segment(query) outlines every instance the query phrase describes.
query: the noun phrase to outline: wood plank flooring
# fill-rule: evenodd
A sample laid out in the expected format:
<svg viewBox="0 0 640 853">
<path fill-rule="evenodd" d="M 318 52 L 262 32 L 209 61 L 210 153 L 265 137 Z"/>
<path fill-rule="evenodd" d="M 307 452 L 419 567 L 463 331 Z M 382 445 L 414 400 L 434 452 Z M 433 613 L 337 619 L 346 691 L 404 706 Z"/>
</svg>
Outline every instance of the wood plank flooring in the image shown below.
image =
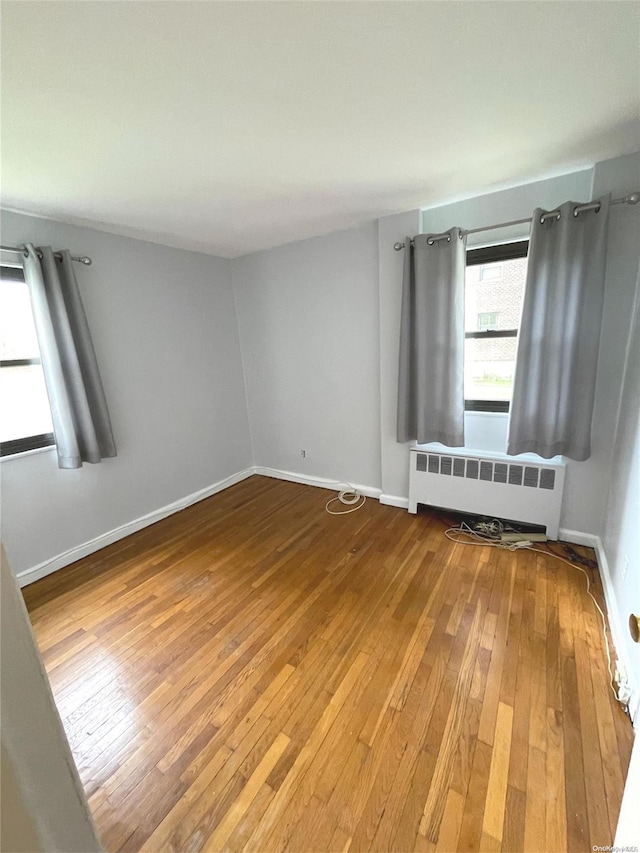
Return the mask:
<svg viewBox="0 0 640 853">
<path fill-rule="evenodd" d="M 632 727 L 610 694 L 599 620 L 579 572 L 547 555 L 456 545 L 443 536 L 447 521 L 435 513 L 410 514 L 369 500 L 363 510 L 338 518 L 324 513 L 327 491 L 255 476 L 28 587 L 24 593 L 51 683 L 105 849 L 109 851 L 363 851 L 584 850 L 612 844 L 632 742 Z M 596 595 L 602 596 L 597 573 L 592 573 Z"/>
</svg>

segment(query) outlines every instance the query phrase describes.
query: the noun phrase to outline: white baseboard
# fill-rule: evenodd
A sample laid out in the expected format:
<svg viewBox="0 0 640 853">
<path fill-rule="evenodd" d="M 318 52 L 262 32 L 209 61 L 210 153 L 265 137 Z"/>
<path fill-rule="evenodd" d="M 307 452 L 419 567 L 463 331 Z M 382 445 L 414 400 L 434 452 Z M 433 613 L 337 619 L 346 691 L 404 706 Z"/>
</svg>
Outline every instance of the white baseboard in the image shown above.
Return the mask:
<svg viewBox="0 0 640 853">
<path fill-rule="evenodd" d="M 637 728 L 639 722 L 638 715 L 640 704 L 640 686 L 636 682 L 633 669 L 628 661 L 626 653 L 626 638 L 627 626 L 622 623 L 616 598 L 609 566 L 604 546 L 599 537 L 597 537 L 598 542 L 595 549 L 604 591 L 607 613 L 617 657 L 624 667 L 627 675 L 631 696 L 629 703 L 629 709 L 631 718 L 634 723 L 634 728 Z"/>
<path fill-rule="evenodd" d="M 619 613 L 607 556 L 602 542 L 599 536 L 561 528 L 559 532 L 559 539 L 572 543 L 590 547 L 595 550 L 605 598 L 606 609 L 616 656 L 625 669 L 629 682 L 631 697 L 629 705 L 630 715 L 636 728 L 639 722 L 638 713 L 640 706 L 640 685 L 635 683 L 634 674 L 626 655 L 626 627 L 622 623 Z"/>
<path fill-rule="evenodd" d="M 598 545 L 601 542 L 599 536 L 569 529 L 564 528 L 560 528 L 558 535 L 559 540 L 592 548 L 597 551 Z"/>
<path fill-rule="evenodd" d="M 404 509 L 408 509 L 409 505 L 409 499 L 404 497 L 384 494 L 380 494 L 379 499 L 380 503 L 386 505 L 392 506 Z"/>
<path fill-rule="evenodd" d="M 251 467 L 227 477 L 210 486 L 193 493 L 143 516 L 109 531 L 91 540 L 73 548 L 18 574 L 17 579 L 19 586 L 23 587 L 40 579 L 100 549 L 195 503 L 221 491 L 247 478 L 255 473 Z"/>
<path fill-rule="evenodd" d="M 259 475 L 327 489 L 334 491 L 339 491 L 342 487 L 349 486 L 357 490 L 362 494 L 368 497 L 379 499 L 381 494 L 381 489 L 343 481 L 335 481 L 324 478 L 260 466 L 254 466 L 253 473 Z"/>
</svg>

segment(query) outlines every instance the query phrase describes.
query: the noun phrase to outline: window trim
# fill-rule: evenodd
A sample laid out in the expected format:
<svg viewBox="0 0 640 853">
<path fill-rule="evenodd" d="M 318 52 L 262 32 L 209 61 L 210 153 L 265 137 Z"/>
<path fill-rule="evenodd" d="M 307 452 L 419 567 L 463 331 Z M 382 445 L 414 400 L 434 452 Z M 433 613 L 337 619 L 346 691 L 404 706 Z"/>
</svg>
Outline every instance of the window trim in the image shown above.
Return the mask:
<svg viewBox="0 0 640 853">
<path fill-rule="evenodd" d="M 55 444 L 54 433 L 39 434 L 27 436 L 0 442 L 0 459 L 29 451 L 49 447 Z M 6 280 L 24 282 L 23 269 L 2 264 L 0 266 L 2 278 Z M 40 356 L 32 358 L 0 360 L 0 368 L 27 366 L 41 364 Z"/>
<path fill-rule="evenodd" d="M 473 266 L 528 257 L 529 239 L 506 243 L 474 249 L 469 249 L 466 254 L 466 266 Z M 465 398 L 464 407 L 466 412 L 491 412 L 508 413 L 510 409 L 510 402 L 503 400 L 482 400 Z M 518 329 L 506 329 L 504 330 L 489 330 L 465 332 L 465 339 L 488 339 L 517 337 Z"/>
<path fill-rule="evenodd" d="M 46 433 L 2 442 L 0 445 L 0 457 L 3 458 L 7 457 L 28 451 L 49 447 L 55 444 L 54 433 Z"/>
</svg>

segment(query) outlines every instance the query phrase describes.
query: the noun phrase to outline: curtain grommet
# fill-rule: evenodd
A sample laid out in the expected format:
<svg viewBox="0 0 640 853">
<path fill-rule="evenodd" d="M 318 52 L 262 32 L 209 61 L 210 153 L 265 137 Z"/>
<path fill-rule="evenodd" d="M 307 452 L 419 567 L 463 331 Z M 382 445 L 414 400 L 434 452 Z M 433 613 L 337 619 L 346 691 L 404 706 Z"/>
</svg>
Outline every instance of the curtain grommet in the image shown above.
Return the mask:
<svg viewBox="0 0 640 853">
<path fill-rule="evenodd" d="M 450 242 L 451 240 L 450 236 L 447 237 L 447 242 Z"/>
<path fill-rule="evenodd" d="M 434 245 L 434 240 L 432 239 L 428 239 L 427 242 L 428 245 Z"/>
</svg>

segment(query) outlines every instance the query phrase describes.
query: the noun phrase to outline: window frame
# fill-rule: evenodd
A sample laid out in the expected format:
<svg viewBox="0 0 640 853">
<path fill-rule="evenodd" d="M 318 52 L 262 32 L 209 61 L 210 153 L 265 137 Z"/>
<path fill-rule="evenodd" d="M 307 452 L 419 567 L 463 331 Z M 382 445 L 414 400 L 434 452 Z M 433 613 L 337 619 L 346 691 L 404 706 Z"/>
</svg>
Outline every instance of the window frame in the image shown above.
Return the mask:
<svg viewBox="0 0 640 853">
<path fill-rule="evenodd" d="M 34 434 L 6 441 L 0 442 L 0 458 L 6 458 L 21 453 L 56 445 L 53 432 L 41 434 Z M 23 268 L 0 264 L 0 273 L 3 279 L 20 282 L 24 282 Z M 13 359 L 6 359 L 0 360 L 0 370 L 4 367 L 17 367 L 41 364 L 41 357 Z"/>
<path fill-rule="evenodd" d="M 485 278 L 484 274 L 485 270 L 484 269 L 480 271 L 480 281 L 498 281 L 503 278 L 503 269 L 502 264 L 499 269 L 499 274 L 494 276 L 489 276 Z M 488 263 L 484 261 L 483 266 Z"/>
<path fill-rule="evenodd" d="M 466 257 L 466 267 L 511 260 L 528 257 L 529 239 L 505 243 L 474 249 L 467 250 Z M 465 411 L 500 413 L 508 413 L 510 409 L 510 401 L 502 400 L 474 400 L 465 398 Z M 465 339 L 484 339 L 517 337 L 519 329 L 505 329 L 503 330 L 480 330 L 465 332 Z"/>
<path fill-rule="evenodd" d="M 478 314 L 477 325 L 478 326 L 477 331 L 485 332 L 486 331 L 495 331 L 491 327 L 497 325 L 500 312 L 493 311 L 491 312 L 481 312 Z M 482 318 L 488 318 L 491 317 L 496 318 L 485 324 L 484 325 L 481 321 Z"/>
</svg>

